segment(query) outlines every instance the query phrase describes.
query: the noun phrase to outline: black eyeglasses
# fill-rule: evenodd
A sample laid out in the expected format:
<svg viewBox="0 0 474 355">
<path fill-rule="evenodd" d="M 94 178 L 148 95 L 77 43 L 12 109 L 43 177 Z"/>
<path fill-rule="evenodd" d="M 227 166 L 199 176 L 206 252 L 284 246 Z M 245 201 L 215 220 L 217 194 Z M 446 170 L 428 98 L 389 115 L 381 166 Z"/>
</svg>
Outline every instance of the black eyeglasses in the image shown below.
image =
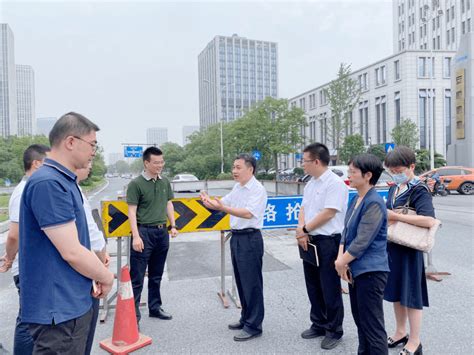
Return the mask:
<svg viewBox="0 0 474 355">
<path fill-rule="evenodd" d="M 72 136 L 75 138 L 87 143 L 92 147 L 94 152 L 97 151 L 98 147 L 97 142 L 90 142 L 78 136 Z"/>
</svg>

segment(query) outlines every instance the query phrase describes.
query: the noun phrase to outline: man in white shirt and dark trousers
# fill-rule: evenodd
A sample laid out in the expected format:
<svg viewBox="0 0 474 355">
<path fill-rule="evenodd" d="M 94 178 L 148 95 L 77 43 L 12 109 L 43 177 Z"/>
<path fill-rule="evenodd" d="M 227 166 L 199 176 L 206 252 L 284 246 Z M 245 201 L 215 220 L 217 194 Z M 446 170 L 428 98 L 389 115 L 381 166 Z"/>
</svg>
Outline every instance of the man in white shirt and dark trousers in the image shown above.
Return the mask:
<svg viewBox="0 0 474 355">
<path fill-rule="evenodd" d="M 205 191 L 200 194 L 204 204 L 208 208 L 221 211 L 230 214 L 230 221 L 232 236 L 230 243 L 232 262 L 238 291 L 242 307 L 240 320 L 228 326 L 232 330 L 240 330 L 240 333 L 233 337 L 235 341 L 246 341 L 261 335 L 264 315 L 263 281 L 262 268 L 264 245 L 261 230 L 263 226 L 263 218 L 267 202 L 267 194 L 263 186 L 254 176 L 256 169 L 256 159 L 248 154 L 241 154 L 235 159 L 232 171 L 234 179 L 237 183 L 229 194 L 221 199 L 211 199 Z"/>
<path fill-rule="evenodd" d="M 330 158 L 329 150 L 324 144 L 314 143 L 307 146 L 304 150 L 302 163 L 305 172 L 313 177 L 306 185 L 304 189 L 302 207 L 299 214 L 296 236 L 299 246 L 307 251 L 308 243 L 315 244 L 319 260 L 319 267 L 304 261 L 303 265 L 307 291 L 311 306 L 310 318 L 312 326 L 300 335 L 305 339 L 325 336 L 321 343 L 321 348 L 328 350 L 334 348 L 338 345 L 343 334 L 343 321 L 344 313 L 340 279 L 336 271 L 334 263 L 337 257 L 340 240 L 344 225 L 344 220 L 348 202 L 348 189 L 341 178 L 328 169 Z"/>
<path fill-rule="evenodd" d="M 84 211 L 85 211 L 88 228 L 90 238 L 91 250 L 95 252 L 98 257 L 107 268 L 110 262 L 110 257 L 106 251 L 106 243 L 103 234 L 99 229 L 93 217 L 90 203 L 79 185 L 82 194 Z M 91 354 L 92 347 L 98 318 L 100 301 L 96 298 L 93 298 L 93 313 L 85 350 L 85 354 L 87 355 Z M 78 184 L 88 178 L 92 167 L 92 162 L 90 162 L 87 168 L 77 169 L 75 172 L 77 176 L 77 182 Z"/>
</svg>

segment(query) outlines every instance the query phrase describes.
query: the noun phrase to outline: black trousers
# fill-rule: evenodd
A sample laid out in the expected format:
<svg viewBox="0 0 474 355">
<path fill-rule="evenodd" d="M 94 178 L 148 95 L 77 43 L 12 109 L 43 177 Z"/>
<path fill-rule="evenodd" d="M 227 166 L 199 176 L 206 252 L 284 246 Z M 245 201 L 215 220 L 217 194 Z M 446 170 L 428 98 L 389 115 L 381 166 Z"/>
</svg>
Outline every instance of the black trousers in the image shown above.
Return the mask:
<svg viewBox="0 0 474 355">
<path fill-rule="evenodd" d="M 93 304 L 92 309 L 93 311 L 91 319 L 91 322 L 87 339 L 85 353 L 86 355 L 90 355 L 91 353 L 94 337 L 98 319 L 100 304 L 100 300 L 95 298 L 92 299 Z"/>
<path fill-rule="evenodd" d="M 91 306 L 89 311 L 83 315 L 77 318 L 58 324 L 47 325 L 41 324 L 29 324 L 29 330 L 34 342 L 33 355 L 40 354 L 49 355 L 58 354 L 81 355 L 85 354 L 86 343 L 89 331 L 93 311 Z"/>
<path fill-rule="evenodd" d="M 341 291 L 341 285 L 340 278 L 335 269 L 334 263 L 337 257 L 341 235 L 336 235 L 332 236 L 310 236 L 310 241 L 316 245 L 319 261 L 318 267 L 303 261 L 303 266 L 307 291 L 311 305 L 310 318 L 313 329 L 324 332 L 327 337 L 338 339 L 342 337 L 343 333 L 343 326 L 344 310 Z"/>
<path fill-rule="evenodd" d="M 130 272 L 136 311 L 137 321 L 140 321 L 141 315 L 139 307 L 145 274 L 148 266 L 148 308 L 151 313 L 158 311 L 162 304 L 160 289 L 161 282 L 165 264 L 169 248 L 169 235 L 166 228 L 149 227 L 142 225 L 137 227 L 144 244 L 144 249 L 141 253 L 134 250 L 131 245 L 130 260 Z"/>
<path fill-rule="evenodd" d="M 388 354 L 387 337 L 384 325 L 383 298 L 385 286 L 387 282 L 388 272 L 368 272 L 355 277 L 353 285 L 349 285 L 350 300 L 353 317 L 358 329 L 358 335 L 359 341 L 358 354 L 371 355 L 379 355 Z"/>
<path fill-rule="evenodd" d="M 241 313 L 240 323 L 243 324 L 243 329 L 250 334 L 257 334 L 262 332 L 262 325 L 264 314 L 263 281 L 262 268 L 264 249 L 263 238 L 260 230 L 255 230 L 248 232 L 244 232 L 232 231 L 232 237 L 230 243 L 232 263 L 237 287 L 242 308 Z"/>
</svg>

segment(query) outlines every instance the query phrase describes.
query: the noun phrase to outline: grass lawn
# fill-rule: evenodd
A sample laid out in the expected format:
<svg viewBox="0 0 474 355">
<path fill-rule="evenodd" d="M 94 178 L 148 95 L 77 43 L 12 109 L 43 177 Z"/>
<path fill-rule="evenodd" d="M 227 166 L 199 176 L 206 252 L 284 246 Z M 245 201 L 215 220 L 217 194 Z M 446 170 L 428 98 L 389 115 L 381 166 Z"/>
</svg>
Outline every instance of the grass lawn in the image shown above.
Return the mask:
<svg viewBox="0 0 474 355">
<path fill-rule="evenodd" d="M 0 222 L 4 222 L 4 221 L 8 220 L 8 203 L 10 198 L 10 194 L 0 194 Z"/>
</svg>

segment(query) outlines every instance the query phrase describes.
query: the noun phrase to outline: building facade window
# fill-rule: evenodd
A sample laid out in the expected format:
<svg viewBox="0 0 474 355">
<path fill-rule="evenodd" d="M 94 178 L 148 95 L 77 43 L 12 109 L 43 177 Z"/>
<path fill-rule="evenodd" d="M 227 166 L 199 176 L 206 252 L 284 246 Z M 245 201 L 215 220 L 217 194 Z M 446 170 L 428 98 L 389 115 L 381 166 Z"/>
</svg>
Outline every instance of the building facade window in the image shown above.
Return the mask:
<svg viewBox="0 0 474 355">
<path fill-rule="evenodd" d="M 400 92 L 395 92 L 394 100 L 395 118 L 395 124 L 398 125 L 401 123 L 401 115 L 400 96 Z"/>
<path fill-rule="evenodd" d="M 395 80 L 400 80 L 401 77 L 400 72 L 400 62 L 401 61 L 397 60 L 395 61 L 394 62 L 394 74 Z"/>
<path fill-rule="evenodd" d="M 451 144 L 451 123 L 452 119 L 451 112 L 452 107 L 451 100 L 451 92 L 450 88 L 445 90 L 444 105 L 444 114 L 446 137 L 445 135 L 446 149 L 447 151 L 449 145 Z"/>
<path fill-rule="evenodd" d="M 451 57 L 444 57 L 443 62 L 443 77 L 446 78 L 450 78 L 451 76 Z"/>
<path fill-rule="evenodd" d="M 301 98 L 299 101 L 300 107 L 303 111 L 306 111 L 306 102 L 305 98 Z"/>
<path fill-rule="evenodd" d="M 385 66 L 381 66 L 381 67 L 375 69 L 376 86 L 378 86 L 382 85 L 386 83 L 386 68 Z"/>
<path fill-rule="evenodd" d="M 387 121 L 386 112 L 386 96 L 376 97 L 375 105 L 376 119 L 376 126 L 377 130 L 376 134 L 377 144 L 380 144 L 386 142 Z"/>
<path fill-rule="evenodd" d="M 369 133 L 368 114 L 368 101 L 364 101 L 359 103 L 359 131 L 361 135 L 364 139 L 365 144 L 368 145 L 369 143 L 369 138 L 368 131 Z"/>
<path fill-rule="evenodd" d="M 427 148 L 426 136 L 427 116 L 427 97 L 426 90 L 420 90 L 419 93 L 419 134 L 420 148 L 425 149 Z"/>
<path fill-rule="evenodd" d="M 421 78 L 430 78 L 432 74 L 434 71 L 434 66 L 435 58 L 433 57 L 418 57 L 418 77 Z"/>
</svg>

